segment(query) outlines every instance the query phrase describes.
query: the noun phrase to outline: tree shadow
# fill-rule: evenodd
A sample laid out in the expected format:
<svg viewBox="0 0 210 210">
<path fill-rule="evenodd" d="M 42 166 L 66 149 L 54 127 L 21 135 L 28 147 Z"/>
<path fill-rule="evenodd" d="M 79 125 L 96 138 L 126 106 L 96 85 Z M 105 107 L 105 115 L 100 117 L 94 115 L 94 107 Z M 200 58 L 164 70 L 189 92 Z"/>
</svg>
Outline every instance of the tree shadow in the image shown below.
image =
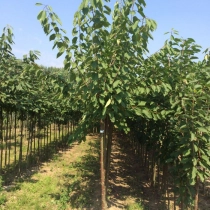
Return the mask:
<svg viewBox="0 0 210 210">
<path fill-rule="evenodd" d="M 69 133 L 65 137 L 64 135 L 62 140 L 56 139 L 55 139 L 44 146 L 31 152 L 28 156 L 22 156 L 22 160 L 21 161 L 17 160 L 16 162 L 11 163 L 11 164 L 4 167 L 1 172 L 0 175 L 2 178 L 4 185 L 10 186 L 14 181 L 22 182 L 23 181 L 29 180 L 32 175 L 38 172 L 40 167 L 41 167 L 43 162 L 48 160 L 53 159 L 57 156 L 58 156 L 62 155 L 57 152 L 61 151 L 65 151 L 67 149 L 71 149 L 72 146 L 68 144 Z"/>
<path fill-rule="evenodd" d="M 134 151 L 133 147 L 129 141 L 122 136 L 114 138 L 111 156 L 111 162 L 109 179 L 108 198 L 108 206 L 114 206 L 120 209 L 126 209 L 128 203 L 132 202 L 139 203 L 143 205 L 144 209 L 155 210 L 161 209 L 159 210 L 167 209 L 166 205 L 161 200 L 160 196 L 156 192 L 155 188 L 151 188 L 146 174 L 146 169 L 140 165 L 140 159 L 138 155 Z"/>
</svg>

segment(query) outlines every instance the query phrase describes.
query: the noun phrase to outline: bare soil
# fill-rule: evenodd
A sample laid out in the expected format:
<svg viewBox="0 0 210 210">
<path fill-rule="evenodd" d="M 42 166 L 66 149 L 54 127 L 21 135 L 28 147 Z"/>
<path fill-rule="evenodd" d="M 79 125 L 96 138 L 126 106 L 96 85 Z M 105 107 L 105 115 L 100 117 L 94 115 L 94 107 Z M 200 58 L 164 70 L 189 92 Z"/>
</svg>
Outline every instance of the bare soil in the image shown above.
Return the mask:
<svg viewBox="0 0 210 210">
<path fill-rule="evenodd" d="M 170 202 L 165 201 L 157 194 L 157 190 L 150 186 L 150 183 L 146 174 L 146 171 L 144 167 L 140 166 L 139 162 L 140 162 L 139 158 L 129 141 L 123 138 L 118 136 L 118 138 L 114 138 L 111 157 L 110 178 L 109 182 L 108 197 L 108 202 L 109 210 L 113 210 L 124 209 L 130 204 L 139 202 L 143 204 L 143 209 L 154 210 L 166 210 L 164 209 L 174 210 L 174 205 L 173 198 L 169 199 Z M 210 179 L 207 179 L 205 183 L 205 190 L 202 185 L 200 186 L 199 203 L 199 210 L 210 210 Z M 180 209 L 176 205 L 176 210 Z"/>
</svg>

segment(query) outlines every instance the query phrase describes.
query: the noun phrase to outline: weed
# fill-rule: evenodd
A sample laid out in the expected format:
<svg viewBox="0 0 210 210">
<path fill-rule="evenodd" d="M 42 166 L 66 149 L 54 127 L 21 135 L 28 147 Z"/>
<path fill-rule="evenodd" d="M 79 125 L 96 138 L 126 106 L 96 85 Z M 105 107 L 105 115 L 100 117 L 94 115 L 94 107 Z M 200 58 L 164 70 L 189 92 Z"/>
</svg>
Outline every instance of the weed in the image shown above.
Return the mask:
<svg viewBox="0 0 210 210">
<path fill-rule="evenodd" d="M 3 180 L 2 182 L 2 178 L 0 175 L 0 206 L 6 203 L 6 197 L 3 192 L 3 187 L 2 186 Z"/>
<path fill-rule="evenodd" d="M 59 207 L 60 210 L 65 210 L 67 207 L 68 202 L 69 204 L 69 190 L 67 189 L 62 189 L 61 192 L 59 200 L 56 202 Z"/>
<path fill-rule="evenodd" d="M 0 192 L 4 191 L 3 190 L 2 184 L 3 182 L 1 175 L 0 178 Z"/>
<path fill-rule="evenodd" d="M 127 205 L 126 209 L 129 210 L 144 210 L 144 209 L 143 205 L 139 202 L 140 203 L 135 203 Z"/>
</svg>

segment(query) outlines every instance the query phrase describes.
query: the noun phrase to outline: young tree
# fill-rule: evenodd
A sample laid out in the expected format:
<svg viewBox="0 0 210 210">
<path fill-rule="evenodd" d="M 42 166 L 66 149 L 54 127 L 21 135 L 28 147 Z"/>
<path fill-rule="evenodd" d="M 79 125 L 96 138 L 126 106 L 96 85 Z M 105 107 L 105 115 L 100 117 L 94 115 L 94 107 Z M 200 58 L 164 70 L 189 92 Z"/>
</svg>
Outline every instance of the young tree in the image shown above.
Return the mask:
<svg viewBox="0 0 210 210">
<path fill-rule="evenodd" d="M 73 136 L 75 138 L 84 138 L 90 126 L 95 122 L 105 121 L 105 134 L 108 140 L 104 142 L 104 147 L 101 152 L 105 154 L 104 160 L 106 173 L 106 183 L 107 183 L 110 159 L 111 144 L 113 125 L 127 132 L 129 129 L 126 122 L 126 119 L 136 114 L 148 117 L 149 113 L 144 101 L 136 100 L 136 96 L 142 94 L 142 88 L 146 85 L 141 83 L 141 79 L 138 74 L 138 66 L 142 66 L 144 61 L 144 54 L 148 51 L 147 47 L 148 39 L 152 38 L 151 33 L 156 27 L 155 21 L 147 18 L 143 11 L 146 4 L 144 0 L 136 0 L 116 1 L 113 11 L 107 4 L 108 0 L 83 0 L 79 8 L 74 17 L 72 34 L 73 38 L 70 43 L 69 38 L 65 36 L 66 31 L 60 28 L 61 22 L 50 6 L 45 6 L 43 10 L 38 14 L 38 18 L 43 26 L 44 32 L 48 35 L 50 40 L 54 40 L 54 47 L 58 48 L 57 58 L 65 52 L 64 68 L 70 70 L 71 85 L 70 89 L 71 95 L 70 100 L 75 110 L 82 110 L 83 114 L 82 120 Z M 143 92 L 146 93 L 146 88 Z"/>
</svg>

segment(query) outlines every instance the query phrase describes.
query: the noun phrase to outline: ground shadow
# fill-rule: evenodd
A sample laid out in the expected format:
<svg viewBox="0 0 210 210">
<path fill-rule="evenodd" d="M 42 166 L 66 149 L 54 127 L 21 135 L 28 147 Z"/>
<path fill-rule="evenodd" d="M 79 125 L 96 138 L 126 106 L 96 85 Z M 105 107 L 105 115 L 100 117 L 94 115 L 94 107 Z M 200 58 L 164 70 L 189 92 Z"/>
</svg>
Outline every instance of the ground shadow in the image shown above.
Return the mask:
<svg viewBox="0 0 210 210">
<path fill-rule="evenodd" d="M 62 155 L 57 152 L 61 151 L 65 151 L 67 149 L 71 149 L 71 147 L 68 143 L 69 134 L 65 135 L 67 136 L 63 136 L 63 140 L 55 139 L 44 146 L 43 146 L 38 150 L 33 151 L 27 156 L 22 156 L 22 160 L 20 162 L 19 160 L 9 165 L 2 169 L 0 176 L 2 177 L 3 183 L 7 188 L 12 183 L 15 181 L 22 182 L 26 180 L 30 180 L 30 178 L 33 174 L 38 172 L 44 161 L 47 161 L 53 158 L 55 154 L 60 155 Z"/>
<path fill-rule="evenodd" d="M 160 196 L 157 195 L 155 189 L 150 187 L 146 174 L 146 172 L 144 168 L 140 166 L 139 156 L 135 153 L 130 141 L 119 134 L 118 137 L 114 138 L 111 157 L 111 162 L 109 179 L 108 198 L 108 205 L 109 207 L 113 206 L 119 209 L 126 209 L 127 203 L 133 202 L 142 204 L 144 209 L 155 210 L 161 209 L 159 210 L 167 209 L 166 205 L 161 201 Z"/>
</svg>

